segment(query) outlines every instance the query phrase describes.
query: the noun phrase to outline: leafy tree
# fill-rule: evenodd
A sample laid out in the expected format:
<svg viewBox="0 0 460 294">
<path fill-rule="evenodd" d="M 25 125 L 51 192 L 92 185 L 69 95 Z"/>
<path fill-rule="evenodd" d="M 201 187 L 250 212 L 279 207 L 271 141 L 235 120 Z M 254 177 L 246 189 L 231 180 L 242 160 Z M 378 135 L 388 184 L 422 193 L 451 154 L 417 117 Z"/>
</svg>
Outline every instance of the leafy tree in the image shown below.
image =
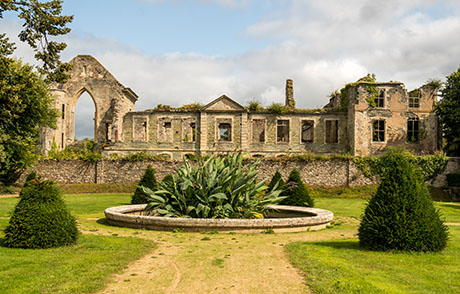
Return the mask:
<svg viewBox="0 0 460 294">
<path fill-rule="evenodd" d="M 45 75 L 48 82 L 61 82 L 67 78 L 66 71 L 70 69 L 70 64 L 60 62 L 60 53 L 66 48 L 66 44 L 61 42 L 51 41 L 49 36 L 57 36 L 64 35 L 70 32 L 70 28 L 67 28 L 67 24 L 73 20 L 73 16 L 62 16 L 62 0 L 39 1 L 37 0 L 0 0 L 0 19 L 3 18 L 3 12 L 9 11 L 13 11 L 17 12 L 19 18 L 24 21 L 23 28 L 18 37 L 22 41 L 27 43 L 35 52 L 35 58 L 41 62 L 40 73 Z M 14 43 L 10 42 L 6 34 L 0 34 L 0 56 L 4 57 L 12 54 L 15 49 Z"/>
<path fill-rule="evenodd" d="M 298 170 L 294 168 L 290 173 L 288 180 L 285 185 L 287 185 L 283 193 L 283 196 L 287 196 L 280 204 L 284 205 L 299 206 L 314 207 L 314 201 L 311 197 L 307 188 L 302 182 L 300 174 Z"/>
<path fill-rule="evenodd" d="M 442 98 L 440 102 L 436 105 L 435 110 L 439 117 L 444 138 L 446 142 L 445 149 L 446 153 L 451 156 L 460 156 L 460 67 L 458 70 L 447 77 L 447 81 L 444 88 L 441 90 Z"/>
<path fill-rule="evenodd" d="M 35 156 L 35 147 L 42 127 L 50 126 L 54 126 L 57 114 L 52 108 L 53 102 L 48 90 L 47 85 L 38 73 L 34 72 L 32 66 L 24 64 L 20 61 L 8 58 L 0 57 L 0 182 L 8 186 L 16 180 L 27 166 L 31 164 Z"/>
<path fill-rule="evenodd" d="M 72 217 L 60 195 L 59 188 L 51 181 L 41 181 L 35 173 L 27 176 L 28 180 L 21 191 L 20 195 L 20 199 L 13 212 L 8 225 L 5 229 L 5 238 L 4 242 L 6 246 L 14 248 L 47 248 L 73 244 L 75 243 L 78 236 L 78 231 L 75 219 Z"/>
<path fill-rule="evenodd" d="M 33 67 L 7 56 L 14 54 L 15 44 L 10 42 L 6 34 L 0 34 L 0 182 L 7 186 L 14 182 L 20 174 L 33 160 L 35 156 L 35 145 L 39 136 L 40 129 L 44 127 L 54 127 L 57 112 L 52 109 L 53 104 L 47 87 L 50 82 L 63 82 L 67 77 L 66 71 L 70 69 L 70 65 L 60 62 L 60 52 L 66 47 L 66 43 L 61 43 L 49 40 L 50 36 L 66 35 L 71 30 L 65 26 L 72 21 L 73 16 L 62 16 L 62 0 L 41 1 L 35 0 L 0 0 L 0 19 L 3 18 L 3 13 L 8 11 L 17 12 L 18 17 L 24 21 L 23 28 L 19 35 L 19 39 L 33 48 L 35 52 L 35 58 L 42 63 L 36 73 Z"/>
<path fill-rule="evenodd" d="M 147 196 L 143 191 L 142 187 L 146 187 L 154 191 L 156 190 L 158 186 L 158 182 L 156 180 L 155 175 L 155 171 L 150 164 L 148 166 L 143 176 L 139 182 L 131 201 L 132 204 L 144 204 L 149 202 L 149 198 Z"/>
<path fill-rule="evenodd" d="M 375 195 L 370 200 L 366 208 L 358 231 L 360 245 L 368 249 L 381 251 L 392 250 L 415 251 L 435 251 L 442 250 L 446 245 L 448 237 L 448 229 L 441 219 L 439 211 L 435 209 L 420 172 L 410 161 L 410 156 L 403 151 L 394 149 L 388 152 L 383 158 L 385 165 L 382 176 L 382 180 Z"/>
</svg>

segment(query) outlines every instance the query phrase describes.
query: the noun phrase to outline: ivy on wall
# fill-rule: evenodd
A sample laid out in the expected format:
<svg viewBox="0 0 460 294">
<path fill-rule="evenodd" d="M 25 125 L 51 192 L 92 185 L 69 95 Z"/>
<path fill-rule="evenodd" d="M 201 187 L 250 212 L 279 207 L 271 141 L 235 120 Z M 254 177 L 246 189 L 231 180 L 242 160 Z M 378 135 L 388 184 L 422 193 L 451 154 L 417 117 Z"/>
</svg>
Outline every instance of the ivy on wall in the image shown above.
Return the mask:
<svg viewBox="0 0 460 294">
<path fill-rule="evenodd" d="M 418 167 L 423 176 L 424 180 L 427 181 L 433 179 L 444 171 L 448 162 L 448 157 L 441 153 L 439 153 L 432 155 L 428 155 L 418 156 L 414 155 L 409 152 L 404 152 L 405 156 L 407 156 L 410 162 Z M 377 156 L 371 156 L 369 157 L 353 157 L 353 161 L 366 177 L 370 178 L 376 175 L 381 175 L 385 169 L 386 163 L 381 157 Z"/>
</svg>

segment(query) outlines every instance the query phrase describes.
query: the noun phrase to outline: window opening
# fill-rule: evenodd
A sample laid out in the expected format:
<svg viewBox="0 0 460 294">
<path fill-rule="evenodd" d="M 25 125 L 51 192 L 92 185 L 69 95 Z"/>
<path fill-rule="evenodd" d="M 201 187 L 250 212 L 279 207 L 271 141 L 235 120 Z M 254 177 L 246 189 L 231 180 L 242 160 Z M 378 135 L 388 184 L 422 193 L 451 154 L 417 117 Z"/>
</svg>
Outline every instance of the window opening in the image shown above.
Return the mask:
<svg viewBox="0 0 460 294">
<path fill-rule="evenodd" d="M 311 143 L 313 142 L 314 134 L 314 121 L 310 120 L 303 120 L 301 123 L 301 142 L 304 143 Z"/>
<path fill-rule="evenodd" d="M 265 141 L 265 120 L 263 119 L 254 119 L 252 122 L 252 142 L 255 143 L 264 143 Z"/>
<path fill-rule="evenodd" d="M 62 119 L 66 118 L 65 117 L 65 104 L 62 104 Z"/>
<path fill-rule="evenodd" d="M 417 118 L 409 118 L 407 124 L 407 140 L 410 142 L 418 142 L 420 138 L 419 137 L 419 119 Z"/>
<path fill-rule="evenodd" d="M 277 142 L 288 143 L 289 141 L 289 120 L 278 120 L 277 123 Z"/>
<path fill-rule="evenodd" d="M 420 91 L 414 90 L 409 95 L 409 107 L 412 108 L 419 108 L 420 106 Z"/>
<path fill-rule="evenodd" d="M 231 141 L 231 124 L 229 123 L 219 123 L 218 129 L 219 127 L 219 141 Z"/>
<path fill-rule="evenodd" d="M 327 120 L 326 123 L 326 143 L 338 143 L 338 120 Z"/>
<path fill-rule="evenodd" d="M 384 142 L 385 140 L 385 120 L 374 120 L 373 122 L 373 126 L 372 141 L 375 142 Z"/>
<path fill-rule="evenodd" d="M 384 91 L 380 91 L 379 95 L 374 98 L 375 106 L 375 107 L 379 107 L 380 108 L 384 107 L 385 96 L 385 92 Z"/>
</svg>

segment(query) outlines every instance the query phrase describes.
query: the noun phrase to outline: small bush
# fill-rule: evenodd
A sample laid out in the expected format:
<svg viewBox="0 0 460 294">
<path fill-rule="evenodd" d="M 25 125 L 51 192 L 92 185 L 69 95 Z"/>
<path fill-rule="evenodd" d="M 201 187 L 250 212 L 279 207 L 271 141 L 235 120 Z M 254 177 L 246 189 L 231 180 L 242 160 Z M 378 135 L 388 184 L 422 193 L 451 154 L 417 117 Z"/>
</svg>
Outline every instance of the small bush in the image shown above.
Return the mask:
<svg viewBox="0 0 460 294">
<path fill-rule="evenodd" d="M 272 113 L 279 114 L 287 113 L 290 110 L 289 107 L 283 105 L 278 103 L 272 103 L 271 105 L 267 107 L 267 110 Z"/>
<path fill-rule="evenodd" d="M 78 232 L 75 220 L 70 214 L 64 202 L 61 197 L 58 187 L 51 181 L 42 181 L 37 177 L 34 179 L 30 179 L 24 186 L 20 194 L 20 200 L 15 208 L 8 225 L 5 230 L 5 238 L 4 243 L 7 247 L 18 248 L 47 248 L 73 244 L 77 241 Z"/>
<path fill-rule="evenodd" d="M 250 101 L 248 105 L 248 109 L 251 111 L 257 111 L 262 110 L 264 109 L 259 101 L 257 101 L 253 100 L 255 101 Z"/>
<path fill-rule="evenodd" d="M 269 184 L 267 191 L 271 191 L 274 190 L 275 185 L 278 184 L 276 189 L 279 190 L 283 190 L 286 188 L 286 184 L 282 178 L 282 177 L 278 170 L 277 170 L 273 177 L 272 178 Z"/>
<path fill-rule="evenodd" d="M 446 175 L 447 182 L 447 186 L 452 187 L 460 187 L 460 173 L 451 173 Z"/>
<path fill-rule="evenodd" d="M 148 199 L 149 199 L 143 191 L 141 187 L 146 187 L 154 191 L 157 189 L 158 184 L 155 177 L 155 171 L 150 164 L 148 166 L 136 189 L 131 201 L 132 204 L 143 204 L 148 203 Z"/>
<path fill-rule="evenodd" d="M 314 201 L 311 197 L 307 188 L 303 183 L 299 172 L 297 169 L 293 169 L 290 173 L 288 180 L 286 184 L 286 188 L 282 195 L 287 197 L 279 204 L 286 205 L 297 206 L 314 207 Z"/>
<path fill-rule="evenodd" d="M 441 250 L 446 246 L 448 235 L 448 230 L 441 219 L 439 212 L 434 207 L 420 171 L 410 161 L 410 155 L 400 150 L 394 150 L 387 153 L 382 159 L 385 164 L 381 182 L 376 193 L 370 200 L 366 208 L 358 231 L 360 245 L 372 250 L 435 251 Z"/>
</svg>

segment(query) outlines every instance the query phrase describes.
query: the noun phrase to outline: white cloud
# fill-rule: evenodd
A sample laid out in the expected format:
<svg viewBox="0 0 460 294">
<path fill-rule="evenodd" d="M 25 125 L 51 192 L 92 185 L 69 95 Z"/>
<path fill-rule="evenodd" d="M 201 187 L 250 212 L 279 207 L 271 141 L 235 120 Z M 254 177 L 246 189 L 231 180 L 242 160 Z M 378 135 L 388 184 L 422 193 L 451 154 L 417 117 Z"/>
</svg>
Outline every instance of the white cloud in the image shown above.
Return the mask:
<svg viewBox="0 0 460 294">
<path fill-rule="evenodd" d="M 114 40 L 73 33 L 65 38 L 69 46 L 63 55 L 65 61 L 78 54 L 92 54 L 122 83 L 131 88 L 140 96 L 136 106 L 137 110 L 152 108 L 159 104 L 168 104 L 175 106 L 195 102 L 207 103 L 225 93 L 243 105 L 255 98 L 266 105 L 273 102 L 284 103 L 284 82 L 288 78 L 293 78 L 295 97 L 299 107 L 314 108 L 324 106 L 328 101 L 328 94 L 349 82 L 355 81 L 369 72 L 377 74 L 377 78 L 382 81 L 397 80 L 404 82 L 409 89 L 419 86 L 431 78 L 442 78 L 457 69 L 460 64 L 460 42 L 457 35 L 460 30 L 460 5 L 455 1 L 416 0 L 412 1 L 378 1 L 364 0 L 342 1 L 307 1 L 293 0 L 289 10 L 267 16 L 265 20 L 248 27 L 245 33 L 248 38 L 272 39 L 273 43 L 270 47 L 230 57 L 217 57 L 198 54 L 167 53 L 159 55 L 148 55 L 133 47 Z M 208 1 L 228 5 L 245 4 L 245 1 L 223 0 Z M 19 46 L 18 53 L 31 59 L 27 46 Z M 434 4 L 443 9 L 442 15 L 431 10 Z M 11 29 L 2 22 L 2 29 L 9 34 Z"/>
</svg>

